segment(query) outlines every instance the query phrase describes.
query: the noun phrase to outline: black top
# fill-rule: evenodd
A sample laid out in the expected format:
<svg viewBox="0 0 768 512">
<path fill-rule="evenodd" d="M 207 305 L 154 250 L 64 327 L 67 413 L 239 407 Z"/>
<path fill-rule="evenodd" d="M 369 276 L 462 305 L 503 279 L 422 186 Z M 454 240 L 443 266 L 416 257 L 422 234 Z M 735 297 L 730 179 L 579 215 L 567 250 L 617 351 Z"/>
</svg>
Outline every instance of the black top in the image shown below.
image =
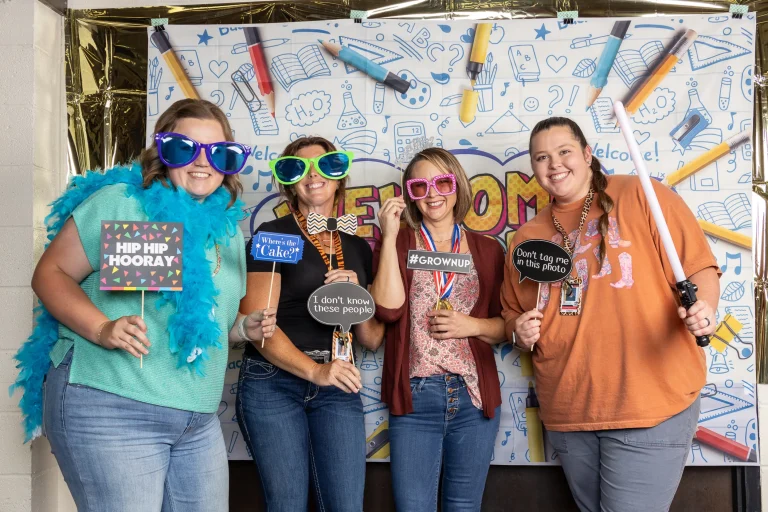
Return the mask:
<svg viewBox="0 0 768 512">
<path fill-rule="evenodd" d="M 281 218 L 261 224 L 255 232 L 269 232 L 302 236 L 304 243 L 302 259 L 296 264 L 276 262 L 274 271 L 281 275 L 281 290 L 279 302 L 277 306 L 277 325 L 300 350 L 330 350 L 334 327 L 319 323 L 310 316 L 307 305 L 310 295 L 318 288 L 323 285 L 328 269 L 316 247 L 304 236 L 292 214 Z M 360 285 L 366 288 L 373 282 L 372 268 L 372 251 L 368 243 L 362 238 L 340 232 L 345 269 L 355 271 Z M 272 272 L 272 262 L 255 260 L 251 255 L 252 238 L 246 246 L 247 272 Z M 256 349 L 249 343 L 246 347 L 245 355 L 254 355 Z M 332 262 L 333 268 L 338 268 L 338 264 L 334 256 Z"/>
</svg>

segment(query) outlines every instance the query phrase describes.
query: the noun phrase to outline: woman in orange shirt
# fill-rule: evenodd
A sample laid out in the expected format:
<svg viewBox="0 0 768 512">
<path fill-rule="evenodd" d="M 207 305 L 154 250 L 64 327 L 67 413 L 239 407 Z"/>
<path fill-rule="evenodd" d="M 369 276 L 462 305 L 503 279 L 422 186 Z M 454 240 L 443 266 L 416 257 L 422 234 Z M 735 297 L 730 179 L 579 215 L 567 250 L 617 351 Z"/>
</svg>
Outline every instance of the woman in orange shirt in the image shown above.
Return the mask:
<svg viewBox="0 0 768 512">
<path fill-rule="evenodd" d="M 575 500 L 582 511 L 667 511 L 682 476 L 699 414 L 699 395 L 706 376 L 705 356 L 692 336 L 713 334 L 719 290 L 719 269 L 706 239 L 690 210 L 680 197 L 659 182 L 653 184 L 686 274 L 699 289 L 698 300 L 690 310 L 679 307 L 674 277 L 638 176 L 605 176 L 577 124 L 567 118 L 551 118 L 538 123 L 530 135 L 530 153 L 533 171 L 538 183 L 555 199 L 533 219 L 520 228 L 513 240 L 513 247 L 529 239 L 546 239 L 562 245 L 573 257 L 573 273 L 562 282 L 542 285 L 537 305 L 538 285 L 528 280 L 521 282 L 508 254 L 501 297 L 507 334 L 522 351 L 533 351 L 533 361 L 542 422 L 562 464 Z"/>
</svg>

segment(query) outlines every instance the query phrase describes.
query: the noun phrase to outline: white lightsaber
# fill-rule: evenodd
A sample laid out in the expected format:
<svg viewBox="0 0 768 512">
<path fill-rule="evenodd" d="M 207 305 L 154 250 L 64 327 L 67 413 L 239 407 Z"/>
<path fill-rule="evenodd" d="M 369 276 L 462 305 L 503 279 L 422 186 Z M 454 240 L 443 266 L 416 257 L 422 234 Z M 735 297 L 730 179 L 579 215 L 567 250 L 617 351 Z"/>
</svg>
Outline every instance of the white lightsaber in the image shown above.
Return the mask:
<svg viewBox="0 0 768 512">
<path fill-rule="evenodd" d="M 663 245 L 671 264 L 676 281 L 684 281 L 686 277 L 663 214 L 652 184 L 638 145 L 633 136 L 633 130 L 624 107 L 621 101 L 615 101 L 614 110 L 639 178 L 641 183 L 652 214 L 658 229 Z"/>
<path fill-rule="evenodd" d="M 684 272 L 677 252 L 648 173 L 637 143 L 633 135 L 633 131 L 626 111 L 621 101 L 615 101 L 614 110 L 624 138 L 626 142 L 648 203 L 676 280 L 678 289 L 683 307 L 689 309 L 696 301 L 696 295 L 697 287 L 688 280 Z M 705 346 L 709 344 L 709 336 L 697 336 L 697 342 L 698 346 Z"/>
</svg>

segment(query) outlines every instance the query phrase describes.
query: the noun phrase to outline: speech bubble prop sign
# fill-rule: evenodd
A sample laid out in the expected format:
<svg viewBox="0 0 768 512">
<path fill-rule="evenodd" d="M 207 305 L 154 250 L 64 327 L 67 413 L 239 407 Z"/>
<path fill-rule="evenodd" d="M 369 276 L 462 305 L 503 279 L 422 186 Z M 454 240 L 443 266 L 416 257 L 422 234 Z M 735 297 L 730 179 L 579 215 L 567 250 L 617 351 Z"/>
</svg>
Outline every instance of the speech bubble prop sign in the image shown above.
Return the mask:
<svg viewBox="0 0 768 512">
<path fill-rule="evenodd" d="M 415 250 L 409 250 L 407 261 L 407 269 L 449 272 L 466 274 L 470 272 L 472 258 L 470 254 L 458 254 L 446 252 L 438 252 Z"/>
<path fill-rule="evenodd" d="M 563 280 L 569 275 L 572 269 L 572 260 L 564 248 L 550 241 L 534 239 L 525 241 L 515 247 L 513 255 L 513 264 L 520 274 L 520 283 L 525 279 L 540 283 L 549 283 Z"/>
<path fill-rule="evenodd" d="M 290 235 L 267 232 L 259 232 L 254 239 L 251 248 L 251 255 L 257 260 L 296 264 L 302 257 L 303 253 L 304 241 L 302 237 L 298 235 Z"/>
<path fill-rule="evenodd" d="M 363 323 L 374 316 L 375 310 L 374 300 L 367 290 L 361 286 L 353 283 L 341 282 L 322 286 L 313 292 L 308 301 L 308 309 L 311 316 L 320 323 L 327 325 L 340 326 L 343 333 L 348 333 L 352 325 Z"/>
<path fill-rule="evenodd" d="M 121 291 L 181 291 L 183 279 L 182 255 L 183 249 L 183 223 L 163 223 L 114 220 L 101 222 L 101 249 L 100 290 Z"/>
</svg>

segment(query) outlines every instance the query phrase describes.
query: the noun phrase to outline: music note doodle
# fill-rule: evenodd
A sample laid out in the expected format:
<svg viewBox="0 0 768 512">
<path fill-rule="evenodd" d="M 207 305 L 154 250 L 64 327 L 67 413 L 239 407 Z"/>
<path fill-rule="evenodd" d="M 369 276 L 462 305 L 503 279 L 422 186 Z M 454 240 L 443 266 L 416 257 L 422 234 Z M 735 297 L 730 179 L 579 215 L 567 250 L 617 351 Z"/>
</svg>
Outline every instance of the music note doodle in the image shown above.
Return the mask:
<svg viewBox="0 0 768 512">
<path fill-rule="evenodd" d="M 260 185 L 260 181 L 262 177 L 270 177 L 271 175 L 271 171 L 258 171 L 257 176 L 257 180 L 256 182 L 253 186 L 253 190 L 258 190 Z M 271 180 L 266 186 L 266 191 L 269 192 L 272 190 L 272 185 Z"/>
<path fill-rule="evenodd" d="M 728 268 L 728 262 L 731 260 L 736 260 L 738 265 L 734 268 L 734 272 L 736 275 L 740 275 L 742 267 L 741 253 L 730 253 L 726 252 L 726 262 L 721 268 L 721 270 L 724 274 Z"/>
<path fill-rule="evenodd" d="M 175 87 L 173 86 L 169 86 L 169 89 L 168 94 L 165 98 L 165 100 L 169 100 L 171 97 L 173 90 L 174 92 Z"/>
<path fill-rule="evenodd" d="M 501 96 L 505 96 L 508 88 L 510 84 L 510 82 L 504 82 L 504 89 L 501 94 Z"/>
<path fill-rule="evenodd" d="M 511 434 L 511 431 L 505 431 L 505 439 L 501 442 L 501 446 L 506 446 L 508 442 L 508 440 Z"/>
<path fill-rule="evenodd" d="M 734 125 L 734 117 L 736 113 L 737 112 L 730 112 L 731 119 L 730 124 L 729 124 L 727 129 L 730 130 L 732 130 Z"/>
<path fill-rule="evenodd" d="M 382 131 L 382 133 L 387 133 L 388 127 L 388 121 L 390 117 L 389 115 L 385 115 L 385 126 Z"/>
</svg>

